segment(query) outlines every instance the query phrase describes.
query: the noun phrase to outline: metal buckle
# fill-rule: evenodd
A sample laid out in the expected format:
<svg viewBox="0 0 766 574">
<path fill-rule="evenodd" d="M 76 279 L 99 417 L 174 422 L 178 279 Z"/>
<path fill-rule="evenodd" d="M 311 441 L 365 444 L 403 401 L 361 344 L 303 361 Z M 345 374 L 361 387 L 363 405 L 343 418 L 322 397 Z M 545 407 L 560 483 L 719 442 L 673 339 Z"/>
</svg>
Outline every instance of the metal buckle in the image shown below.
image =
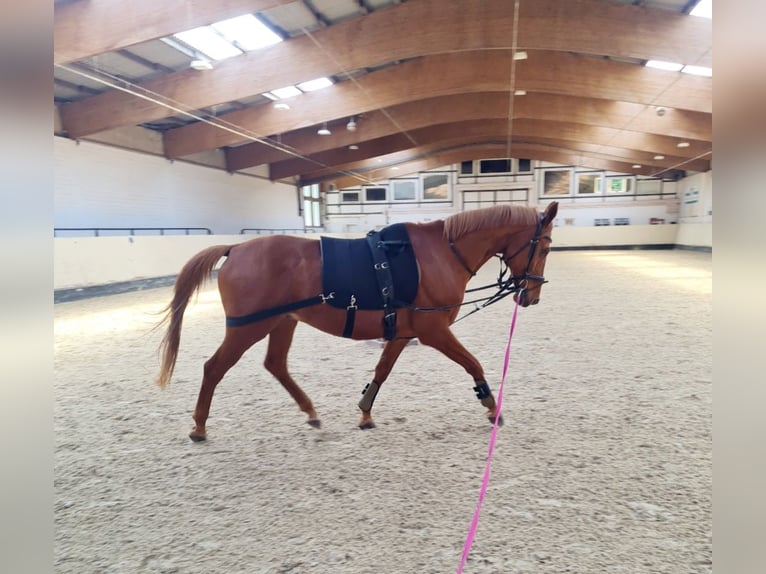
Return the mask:
<svg viewBox="0 0 766 574">
<path fill-rule="evenodd" d="M 335 298 L 335 296 L 334 292 L 330 292 L 326 297 L 325 295 L 320 293 L 319 297 L 322 299 L 321 303 L 323 304 L 327 302 L 327 301 Z"/>
<path fill-rule="evenodd" d="M 356 299 L 355 295 L 352 294 L 350 299 L 350 303 L 347 307 L 347 310 L 353 309 L 357 309 L 356 300 Z"/>
</svg>

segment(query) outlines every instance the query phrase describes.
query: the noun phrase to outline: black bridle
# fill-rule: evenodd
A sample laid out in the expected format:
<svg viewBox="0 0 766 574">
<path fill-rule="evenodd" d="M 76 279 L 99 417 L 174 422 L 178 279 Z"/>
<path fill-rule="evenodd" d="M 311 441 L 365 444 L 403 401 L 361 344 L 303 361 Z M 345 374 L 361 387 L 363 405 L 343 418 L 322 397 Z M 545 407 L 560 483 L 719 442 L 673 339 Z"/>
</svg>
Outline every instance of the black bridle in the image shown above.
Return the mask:
<svg viewBox="0 0 766 574">
<path fill-rule="evenodd" d="M 540 215 L 535 232 L 528 244 L 524 244 L 510 256 L 499 256 L 505 264 L 508 269 L 510 269 L 510 262 L 527 247 L 529 249 L 527 265 L 523 275 L 511 275 L 509 281 L 513 283 L 516 291 L 526 290 L 530 280 L 540 282 L 541 285 L 548 282 L 543 276 L 530 273 L 530 270 L 540 239 L 545 239 L 552 241 L 551 235 L 541 235 L 544 215 Z"/>
<path fill-rule="evenodd" d="M 501 263 L 501 267 L 498 278 L 495 283 L 465 290 L 466 294 L 493 288 L 498 289 L 493 295 L 458 304 L 433 307 L 423 307 L 407 306 L 410 310 L 423 311 L 442 311 L 466 305 L 483 302 L 481 305 L 476 305 L 474 309 L 462 317 L 457 318 L 454 322 L 461 320 L 482 309 L 514 293 L 520 293 L 526 290 L 529 281 L 537 281 L 543 284 L 548 281 L 542 276 L 529 273 L 540 239 L 552 240 L 550 235 L 541 235 L 545 214 L 541 214 L 534 234 L 530 241 L 521 245 L 511 256 L 505 256 L 499 253 L 492 256 L 498 258 Z M 523 275 L 513 275 L 510 265 L 511 260 L 525 249 L 529 249 L 527 265 Z M 471 269 L 455 247 L 454 243 L 450 240 L 449 245 L 456 258 L 461 265 L 472 277 L 476 275 L 475 271 Z M 507 279 L 505 275 L 511 272 Z"/>
</svg>

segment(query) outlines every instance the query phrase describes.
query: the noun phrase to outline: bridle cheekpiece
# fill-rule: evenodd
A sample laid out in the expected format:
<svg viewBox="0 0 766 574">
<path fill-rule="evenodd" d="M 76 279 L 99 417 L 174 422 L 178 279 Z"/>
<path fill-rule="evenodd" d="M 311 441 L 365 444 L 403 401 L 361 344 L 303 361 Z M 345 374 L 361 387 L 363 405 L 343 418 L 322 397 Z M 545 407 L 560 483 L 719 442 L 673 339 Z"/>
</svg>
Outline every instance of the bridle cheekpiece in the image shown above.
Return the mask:
<svg viewBox="0 0 766 574">
<path fill-rule="evenodd" d="M 542 226 L 545 214 L 541 214 L 537 224 L 535 232 L 532 238 L 528 243 L 524 244 L 510 256 L 500 256 L 502 260 L 511 272 L 508 282 L 513 284 L 516 291 L 522 291 L 527 289 L 529 281 L 537 281 L 543 284 L 548 282 L 543 276 L 532 274 L 530 270 L 538 245 L 540 239 L 546 239 L 550 241 L 553 239 L 548 235 L 541 235 L 542 231 Z M 522 252 L 525 248 L 529 249 L 527 265 L 523 275 L 513 275 L 510 263 L 518 254 Z"/>
</svg>

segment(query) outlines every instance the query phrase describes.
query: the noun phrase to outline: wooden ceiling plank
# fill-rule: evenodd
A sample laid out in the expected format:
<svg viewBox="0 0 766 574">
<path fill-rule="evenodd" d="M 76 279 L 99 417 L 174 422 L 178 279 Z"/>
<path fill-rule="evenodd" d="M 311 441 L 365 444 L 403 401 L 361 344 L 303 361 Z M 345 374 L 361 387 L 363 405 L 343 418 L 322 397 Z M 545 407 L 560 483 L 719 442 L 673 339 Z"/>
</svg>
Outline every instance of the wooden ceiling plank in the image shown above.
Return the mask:
<svg viewBox="0 0 766 574">
<path fill-rule="evenodd" d="M 468 52 L 433 56 L 408 62 L 363 76 L 354 83 L 346 82 L 298 97 L 288 115 L 268 105 L 225 114 L 222 118 L 231 124 L 262 135 L 286 132 L 309 125 L 315 125 L 332 118 L 342 118 L 422 99 L 465 93 L 480 93 L 507 89 L 507 71 L 510 64 L 510 53 L 506 51 Z M 678 85 L 688 78 L 676 79 L 673 73 L 626 64 L 550 53 L 544 56 L 544 64 L 528 66 L 517 73 L 521 85 L 547 83 L 555 86 L 556 94 L 599 99 L 615 99 L 642 104 L 665 105 L 656 95 L 663 83 Z M 175 158 L 209 149 L 242 143 L 245 138 L 202 122 L 167 131 L 164 135 L 166 156 Z M 606 89 L 602 81 L 604 73 L 622 79 L 619 89 Z M 376 94 L 373 103 L 367 95 Z M 706 91 L 712 100 L 712 89 Z"/>
<path fill-rule="evenodd" d="M 580 159 L 577 165 L 592 166 L 591 161 L 595 159 L 620 163 L 622 172 L 634 174 L 637 170 L 631 167 L 638 162 L 648 170 L 669 169 L 679 165 L 684 170 L 704 172 L 710 169 L 711 163 L 708 158 L 695 159 L 667 156 L 662 160 L 654 160 L 651 153 L 637 154 L 632 150 L 594 145 L 554 138 L 524 137 L 513 141 L 511 148 L 511 157 L 528 157 L 532 159 L 545 159 L 539 156 L 527 156 L 529 146 L 536 145 L 540 149 L 576 154 Z M 367 173 L 372 170 L 410 162 L 427 155 L 437 153 L 443 150 L 471 145 L 499 145 L 496 157 L 504 157 L 508 155 L 507 142 L 502 142 L 502 135 L 489 136 L 484 140 L 457 137 L 403 152 L 389 154 L 380 158 L 355 161 L 337 165 L 332 168 L 307 171 L 300 176 L 301 181 L 321 181 L 339 177 L 348 172 Z"/>
<path fill-rule="evenodd" d="M 375 110 L 357 119 L 358 126 L 356 132 L 348 132 L 343 126 L 333 130 L 332 137 L 317 138 L 314 127 L 281 134 L 281 141 L 307 155 L 335 148 L 345 148 L 352 143 L 367 147 L 365 142 L 400 132 L 399 127 L 408 132 L 433 125 L 449 123 L 458 115 L 461 120 L 507 119 L 509 101 L 507 92 L 487 92 L 476 94 L 460 94 L 426 99 L 387 108 L 388 115 L 396 119 L 396 125 L 385 115 Z M 514 101 L 514 115 L 515 119 L 533 119 L 594 125 L 618 130 L 628 128 L 627 134 L 661 134 L 670 132 L 691 142 L 708 143 L 712 140 L 712 120 L 709 114 L 689 112 L 683 117 L 674 112 L 660 118 L 652 108 L 647 114 L 645 105 L 588 98 L 538 93 L 530 93 Z M 257 142 L 226 149 L 228 168 L 233 171 L 291 158 L 284 153 Z M 687 125 L 692 125 L 696 128 L 690 134 Z M 686 121 L 678 121 L 681 116 Z"/>
<path fill-rule="evenodd" d="M 238 99 L 325 75 L 333 75 L 386 62 L 451 51 L 510 49 L 510 30 L 513 23 L 512 4 L 504 0 L 468 0 L 459 3 L 436 0 L 421 0 L 398 5 L 328 27 L 312 34 L 323 48 L 318 50 L 311 37 L 300 36 L 269 48 L 220 62 L 213 70 L 203 72 L 183 71 L 140 84 L 142 88 L 178 102 L 190 109 L 198 109 Z M 646 35 L 642 22 L 656 23 L 655 11 L 631 7 L 617 11 L 604 10 L 603 0 L 577 0 L 582 12 L 562 30 L 560 37 L 553 38 L 551 34 L 541 34 L 536 41 L 537 50 L 558 49 L 563 42 L 569 51 L 592 53 L 594 39 L 599 38 L 598 54 L 621 56 L 639 54 L 646 58 L 669 58 L 683 56 L 685 35 L 704 38 L 708 33 L 712 44 L 712 33 L 702 19 L 662 12 L 663 18 L 676 23 L 676 27 L 663 25 L 658 32 Z M 113 91 L 67 105 L 69 110 L 61 115 L 66 128 L 74 138 L 121 126 L 156 120 L 173 114 L 167 108 L 119 91 Z M 629 55 L 616 51 L 609 29 L 619 29 L 624 38 L 620 45 L 630 46 Z M 539 0 L 535 4 L 545 5 L 554 13 L 562 3 L 557 0 Z M 594 34 L 593 20 L 607 27 L 604 34 Z M 422 22 L 428 22 L 433 33 L 422 34 Z M 633 26 L 625 27 L 625 17 L 631 17 Z M 269 73 L 252 73 L 253 70 L 268 70 Z M 663 53 L 657 46 L 667 47 Z M 548 79 L 556 85 L 555 78 Z"/>
<path fill-rule="evenodd" d="M 628 161 L 635 163 L 648 163 L 657 153 L 678 158 L 692 158 L 710 149 L 710 143 L 697 142 L 687 150 L 676 147 L 677 140 L 668 137 L 628 132 L 608 128 L 589 126 L 567 122 L 555 122 L 536 120 L 515 120 L 512 127 L 514 139 L 544 138 L 553 141 L 557 139 L 577 143 L 579 149 L 587 149 L 594 153 L 621 155 Z M 270 165 L 270 176 L 273 181 L 318 171 L 324 173 L 332 172 L 350 163 L 409 149 L 413 147 L 410 140 L 398 134 L 367 141 L 358 151 L 343 148 L 317 153 L 306 159 L 288 159 Z M 413 130 L 410 134 L 422 146 L 457 139 L 461 141 L 472 138 L 478 142 L 489 141 L 501 141 L 507 137 L 506 123 L 491 119 L 485 119 L 441 124 Z M 710 162 L 702 162 L 688 169 L 702 170 Z M 321 170 L 316 167 L 327 166 Z"/>
<path fill-rule="evenodd" d="M 505 146 L 501 144 L 492 144 L 488 145 L 468 145 L 462 148 L 441 152 L 436 152 L 428 157 L 397 165 L 400 169 L 393 173 L 388 166 L 360 175 L 367 178 L 370 183 L 387 181 L 395 172 L 398 177 L 451 165 L 467 160 L 494 157 L 504 153 Z M 564 165 L 577 165 L 588 168 L 613 171 L 621 173 L 639 173 L 648 176 L 662 168 L 646 166 L 640 170 L 633 170 L 630 163 L 581 156 L 575 153 L 553 150 L 546 146 L 532 145 L 515 145 L 518 157 L 536 157 L 541 160 Z M 359 187 L 363 182 L 357 177 L 342 174 L 332 177 L 317 179 L 301 179 L 300 185 L 324 182 L 333 183 L 339 189 Z"/>
<path fill-rule="evenodd" d="M 117 50 L 232 17 L 265 10 L 294 0 L 218 0 L 214 2 L 190 2 L 186 0 L 131 0 L 127 2 L 120 0 L 87 0 L 54 5 L 54 63 L 63 64 L 85 59 L 100 54 Z"/>
<path fill-rule="evenodd" d="M 488 131 L 479 137 L 474 134 L 459 134 L 407 149 L 352 162 L 315 171 L 323 176 L 330 175 L 335 171 L 350 169 L 356 170 L 373 168 L 381 164 L 385 165 L 409 161 L 421 154 L 443 151 L 452 147 L 463 147 L 469 144 L 501 143 L 505 146 L 502 157 L 507 157 L 508 153 L 517 158 L 518 145 L 532 142 L 543 143 L 550 148 L 587 154 L 612 160 L 633 163 L 637 162 L 667 167 L 692 158 L 685 158 L 669 156 L 662 160 L 655 160 L 653 152 L 629 149 L 557 137 L 549 137 L 541 136 L 534 132 L 530 135 L 514 136 L 510 152 L 507 148 L 507 135 L 501 131 L 495 132 Z M 696 171 L 706 171 L 709 167 L 709 162 L 706 158 L 698 164 Z"/>
<path fill-rule="evenodd" d="M 634 58 L 641 60 L 653 59 L 712 67 L 712 19 L 700 18 L 649 7 L 597 0 L 567 0 L 555 2 L 524 2 L 520 4 L 519 21 L 524 24 L 519 27 L 518 49 L 531 50 L 573 51 L 597 55 L 607 55 Z M 580 25 L 583 13 L 588 15 L 587 27 Z M 604 42 L 610 43 L 609 51 L 605 51 Z"/>
</svg>

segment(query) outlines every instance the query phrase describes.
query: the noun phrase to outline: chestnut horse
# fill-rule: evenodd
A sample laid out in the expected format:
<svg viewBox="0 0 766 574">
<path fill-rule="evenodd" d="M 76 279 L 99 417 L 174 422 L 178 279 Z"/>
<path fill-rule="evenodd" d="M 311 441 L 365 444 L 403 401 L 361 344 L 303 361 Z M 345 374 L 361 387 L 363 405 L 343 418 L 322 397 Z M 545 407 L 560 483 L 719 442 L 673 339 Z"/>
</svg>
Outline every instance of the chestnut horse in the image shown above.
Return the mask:
<svg viewBox="0 0 766 574">
<path fill-rule="evenodd" d="M 243 324 L 228 321 L 223 341 L 206 364 L 193 417 L 195 425 L 189 436 L 193 441 L 204 441 L 211 402 L 217 384 L 250 347 L 268 335 L 268 348 L 263 366 L 278 379 L 308 418 L 308 424 L 318 428 L 321 424 L 311 401 L 287 371 L 287 356 L 298 320 L 332 335 L 341 336 L 348 319 L 346 310 L 325 304 L 327 296 L 322 294 L 322 258 L 318 239 L 290 236 L 265 236 L 234 244 L 208 247 L 190 259 L 181 270 L 174 284 L 174 295 L 160 324 L 169 323 L 161 344 L 161 369 L 156 383 L 165 388 L 171 378 L 178 355 L 183 315 L 190 298 L 211 275 L 219 259 L 226 258 L 218 273 L 218 287 L 226 318 L 252 318 Z M 542 214 L 532 207 L 503 205 L 459 213 L 435 222 L 404 224 L 420 275 L 413 304 L 397 309 L 396 336 L 386 341 L 372 378 L 359 403 L 362 414 L 358 426 L 363 429 L 375 427 L 371 414 L 374 398 L 410 339 L 416 338 L 423 344 L 432 346 L 463 367 L 474 380 L 476 396 L 487 410 L 487 419 L 495 423 L 496 403 L 479 362 L 455 337 L 450 329 L 459 312 L 470 278 L 495 255 L 509 268 L 514 300 L 522 307 L 538 304 L 558 203 L 551 202 Z M 381 310 L 358 310 L 350 337 L 358 340 L 382 338 Z M 307 301 L 306 306 L 292 304 Z"/>
</svg>

